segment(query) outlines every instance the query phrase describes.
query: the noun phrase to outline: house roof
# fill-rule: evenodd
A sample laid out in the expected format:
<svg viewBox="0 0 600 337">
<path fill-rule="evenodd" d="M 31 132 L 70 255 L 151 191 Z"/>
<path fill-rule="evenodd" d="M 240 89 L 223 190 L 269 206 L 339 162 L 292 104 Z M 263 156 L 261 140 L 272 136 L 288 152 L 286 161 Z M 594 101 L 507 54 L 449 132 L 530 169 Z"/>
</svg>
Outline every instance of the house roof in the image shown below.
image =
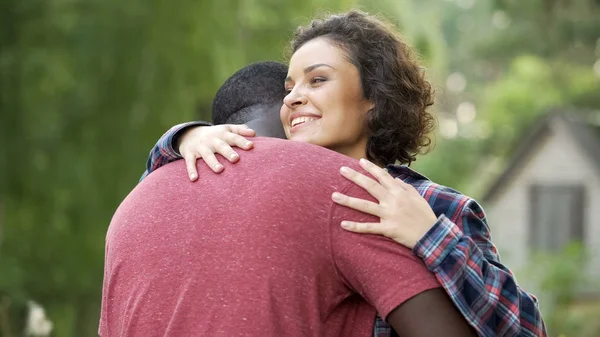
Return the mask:
<svg viewBox="0 0 600 337">
<path fill-rule="evenodd" d="M 557 108 L 550 111 L 542 117 L 528 130 L 519 142 L 520 144 L 503 173 L 498 177 L 484 195 L 482 199 L 483 202 L 489 202 L 497 196 L 507 184 L 520 170 L 527 162 L 527 158 L 532 155 L 547 137 L 551 136 L 556 125 L 564 126 L 564 129 L 569 133 L 582 149 L 589 157 L 600 173 L 600 112 L 596 111 L 584 111 L 565 108 Z"/>
</svg>

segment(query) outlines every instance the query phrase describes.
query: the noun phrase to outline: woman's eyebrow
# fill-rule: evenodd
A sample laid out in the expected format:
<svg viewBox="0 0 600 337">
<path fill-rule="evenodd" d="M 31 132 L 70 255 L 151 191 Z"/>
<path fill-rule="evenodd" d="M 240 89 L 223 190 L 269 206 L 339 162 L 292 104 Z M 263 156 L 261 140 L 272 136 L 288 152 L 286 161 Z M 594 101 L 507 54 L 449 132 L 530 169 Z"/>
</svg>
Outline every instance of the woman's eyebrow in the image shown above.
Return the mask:
<svg viewBox="0 0 600 337">
<path fill-rule="evenodd" d="M 335 68 L 327 64 L 321 63 L 317 64 L 315 64 L 307 67 L 304 69 L 304 73 L 306 74 L 320 67 L 328 67 L 335 70 Z"/>
<path fill-rule="evenodd" d="M 306 74 L 320 67 L 328 67 L 335 70 L 335 68 L 327 64 L 321 63 L 317 64 L 314 64 L 305 68 L 303 72 Z M 291 76 L 287 76 L 284 82 L 287 83 L 291 81 L 293 81 L 292 80 Z"/>
</svg>

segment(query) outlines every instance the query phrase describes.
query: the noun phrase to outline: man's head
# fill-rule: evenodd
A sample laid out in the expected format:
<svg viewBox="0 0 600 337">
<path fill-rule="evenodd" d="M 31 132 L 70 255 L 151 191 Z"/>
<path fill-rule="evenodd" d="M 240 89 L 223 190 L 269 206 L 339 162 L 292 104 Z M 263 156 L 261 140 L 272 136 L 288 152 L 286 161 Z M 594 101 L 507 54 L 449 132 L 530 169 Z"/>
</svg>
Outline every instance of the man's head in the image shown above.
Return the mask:
<svg viewBox="0 0 600 337">
<path fill-rule="evenodd" d="M 286 138 L 280 121 L 279 112 L 286 94 L 284 85 L 284 81 L 287 75 L 287 66 L 278 62 L 266 61 L 251 64 L 243 68 L 228 78 L 218 91 L 213 101 L 212 110 L 212 123 L 217 124 L 245 124 L 254 129 L 258 136 L 265 136 L 281 138 Z"/>
</svg>

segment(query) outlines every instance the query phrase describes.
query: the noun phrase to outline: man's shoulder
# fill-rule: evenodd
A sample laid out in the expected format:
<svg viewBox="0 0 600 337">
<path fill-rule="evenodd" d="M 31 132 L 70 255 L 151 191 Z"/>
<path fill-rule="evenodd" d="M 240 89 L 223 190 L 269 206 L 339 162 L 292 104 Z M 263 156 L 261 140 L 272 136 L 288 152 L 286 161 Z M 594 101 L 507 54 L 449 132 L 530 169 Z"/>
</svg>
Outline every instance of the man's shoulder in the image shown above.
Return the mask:
<svg viewBox="0 0 600 337">
<path fill-rule="evenodd" d="M 159 185 L 163 184 L 167 181 L 175 183 L 178 182 L 185 183 L 189 182 L 189 178 L 187 174 L 186 165 L 184 159 L 178 159 L 160 167 L 155 170 L 141 181 L 135 188 L 146 185 Z"/>
<path fill-rule="evenodd" d="M 251 138 L 254 143 L 253 149 L 246 151 L 236 149 L 241 159 L 236 163 L 231 163 L 218 155 L 219 160 L 224 166 L 224 171 L 216 175 L 200 158 L 196 165 L 200 179 L 193 183 L 189 181 L 184 161 L 178 160 L 161 167 L 143 180 L 136 189 L 153 192 L 177 189 L 180 194 L 185 193 L 193 196 L 200 187 L 206 195 L 220 193 L 225 190 L 235 193 L 251 193 L 255 196 L 262 193 L 272 194 L 287 193 L 289 197 L 301 197 L 312 202 L 321 202 L 330 201 L 331 192 L 344 190 L 351 183 L 340 174 L 339 169 L 343 166 L 349 166 L 361 171 L 358 161 L 327 149 L 312 144 L 272 138 L 255 137 Z"/>
<path fill-rule="evenodd" d="M 330 157 L 337 157 L 341 159 L 344 158 L 351 160 L 353 159 L 321 146 L 316 145 L 305 142 L 281 139 L 277 138 L 265 137 L 252 137 L 251 139 L 254 143 L 260 147 L 268 148 L 273 149 L 290 150 L 295 150 L 312 153 L 316 155 L 320 155 Z"/>
</svg>

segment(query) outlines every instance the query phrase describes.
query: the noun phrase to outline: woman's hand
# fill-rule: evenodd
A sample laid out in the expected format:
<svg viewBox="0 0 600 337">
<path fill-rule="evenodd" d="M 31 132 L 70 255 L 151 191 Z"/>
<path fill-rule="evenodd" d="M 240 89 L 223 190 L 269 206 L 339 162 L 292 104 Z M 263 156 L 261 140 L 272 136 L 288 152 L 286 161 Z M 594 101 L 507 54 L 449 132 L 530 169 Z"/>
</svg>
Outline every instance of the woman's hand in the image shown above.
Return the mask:
<svg viewBox="0 0 600 337">
<path fill-rule="evenodd" d="M 342 221 L 342 227 L 352 232 L 376 234 L 383 235 L 411 249 L 415 246 L 418 242 L 436 222 L 437 218 L 428 203 L 418 192 L 415 188 L 399 179 L 395 179 L 387 172 L 365 159 L 361 159 L 360 165 L 378 181 L 372 179 L 347 167 L 343 167 L 339 170 L 343 176 L 363 188 L 380 202 L 378 204 L 367 200 L 350 197 L 336 192 L 332 196 L 333 201 L 341 205 L 379 217 L 380 223 L 361 223 L 349 221 Z"/>
<path fill-rule="evenodd" d="M 198 179 L 198 174 L 196 168 L 196 163 L 197 159 L 202 158 L 207 165 L 216 173 L 222 172 L 224 168 L 217 159 L 215 153 L 219 153 L 233 164 L 239 160 L 239 156 L 231 147 L 236 146 L 244 150 L 248 150 L 253 147 L 253 143 L 244 137 L 250 137 L 255 135 L 255 131 L 244 125 L 239 125 L 227 124 L 229 125 L 206 126 L 202 126 L 191 128 L 183 133 L 179 142 L 179 151 L 186 163 L 187 170 L 190 180 L 194 181 Z"/>
</svg>

